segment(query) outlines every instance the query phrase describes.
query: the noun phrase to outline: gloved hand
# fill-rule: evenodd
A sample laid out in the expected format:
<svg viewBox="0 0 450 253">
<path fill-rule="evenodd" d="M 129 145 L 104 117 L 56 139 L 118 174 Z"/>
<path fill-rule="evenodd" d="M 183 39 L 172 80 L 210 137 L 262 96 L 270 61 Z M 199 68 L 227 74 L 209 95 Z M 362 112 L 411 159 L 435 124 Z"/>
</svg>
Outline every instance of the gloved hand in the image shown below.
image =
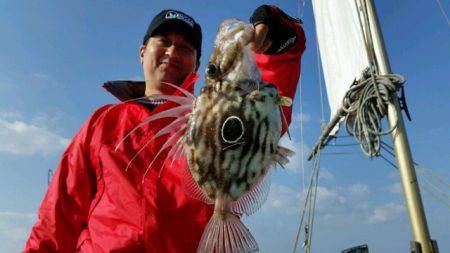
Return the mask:
<svg viewBox="0 0 450 253">
<path fill-rule="evenodd" d="M 256 53 L 273 54 L 278 54 L 285 51 L 295 44 L 297 37 L 295 26 L 301 23 L 300 21 L 291 17 L 275 6 L 266 5 L 262 5 L 255 10 L 250 18 L 250 22 L 255 26 L 255 33 L 254 40 L 249 43 L 249 47 Z"/>
</svg>

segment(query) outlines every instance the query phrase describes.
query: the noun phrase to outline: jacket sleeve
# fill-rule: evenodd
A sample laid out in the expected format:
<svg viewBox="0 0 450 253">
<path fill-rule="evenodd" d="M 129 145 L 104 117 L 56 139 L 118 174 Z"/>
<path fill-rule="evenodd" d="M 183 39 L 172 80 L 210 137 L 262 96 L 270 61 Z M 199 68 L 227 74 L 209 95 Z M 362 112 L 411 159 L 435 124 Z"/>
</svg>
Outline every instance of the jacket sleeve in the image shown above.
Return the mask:
<svg viewBox="0 0 450 253">
<path fill-rule="evenodd" d="M 93 169 L 88 149 L 92 136 L 93 128 L 97 119 L 107 107 L 103 107 L 95 112 L 74 137 L 68 147 L 64 152 L 38 211 L 38 220 L 33 227 L 29 238 L 25 247 L 24 252 L 75 252 L 79 236 L 81 232 L 86 226 L 91 200 L 96 191 L 96 174 Z"/>
<path fill-rule="evenodd" d="M 299 22 L 293 19 L 288 17 L 281 11 L 275 7 L 271 6 L 271 8 L 274 8 L 275 12 L 281 20 L 282 25 L 294 32 L 292 37 L 287 39 L 281 46 L 282 50 L 276 50 L 282 52 L 275 54 L 255 54 L 255 61 L 257 65 L 262 71 L 262 81 L 275 84 L 281 96 L 286 96 L 294 100 L 298 81 L 300 76 L 301 66 L 301 58 L 305 48 L 306 39 L 304 31 Z M 282 109 L 288 123 L 289 125 L 291 121 L 292 106 L 283 106 Z M 286 127 L 283 123 L 283 128 L 282 133 L 286 132 Z"/>
</svg>

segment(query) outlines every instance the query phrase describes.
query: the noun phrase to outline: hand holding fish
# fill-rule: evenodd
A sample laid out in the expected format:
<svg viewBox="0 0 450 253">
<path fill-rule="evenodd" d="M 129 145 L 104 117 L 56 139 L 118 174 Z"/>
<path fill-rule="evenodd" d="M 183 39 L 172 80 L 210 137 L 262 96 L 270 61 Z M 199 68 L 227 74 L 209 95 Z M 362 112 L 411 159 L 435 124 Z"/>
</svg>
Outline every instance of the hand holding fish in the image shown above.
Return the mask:
<svg viewBox="0 0 450 253">
<path fill-rule="evenodd" d="M 272 41 L 268 36 L 269 28 L 266 24 L 260 23 L 255 26 L 255 30 L 253 38 L 249 43 L 248 46 L 253 52 L 258 53 L 263 53 L 267 51 L 271 46 L 272 45 Z"/>
</svg>

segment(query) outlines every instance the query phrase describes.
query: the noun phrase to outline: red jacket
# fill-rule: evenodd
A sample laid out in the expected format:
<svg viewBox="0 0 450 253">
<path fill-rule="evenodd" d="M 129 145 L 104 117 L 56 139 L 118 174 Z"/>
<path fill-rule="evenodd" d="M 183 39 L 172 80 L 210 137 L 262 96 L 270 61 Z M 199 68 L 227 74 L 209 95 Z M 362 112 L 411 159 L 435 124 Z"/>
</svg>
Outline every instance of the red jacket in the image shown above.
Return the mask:
<svg viewBox="0 0 450 253">
<path fill-rule="evenodd" d="M 143 182 L 141 181 L 145 169 L 167 137 L 160 137 L 135 159 L 129 169 L 125 171 L 128 162 L 139 149 L 150 137 L 169 122 L 166 118 L 146 125 L 136 132 L 115 152 L 115 146 L 136 125 L 153 114 L 171 106 L 167 103 L 150 110 L 141 104 L 132 102 L 115 105 L 106 105 L 95 112 L 78 132 L 64 153 L 39 210 L 39 219 L 33 227 L 24 252 L 188 252 L 195 252 L 204 228 L 212 215 L 213 207 L 192 199 L 185 195 L 180 183 L 181 163 L 175 162 L 172 167 L 166 166 L 160 179 L 158 175 L 162 159 L 157 160 Z M 281 55 L 255 55 L 255 59 L 259 67 L 263 70 L 262 79 L 266 82 L 275 83 L 282 95 L 294 98 L 300 71 L 300 59 L 305 47 L 305 37 L 302 28 L 297 25 L 298 38 L 295 46 Z M 192 75 L 181 86 L 193 92 L 196 76 Z M 284 107 L 289 123 L 291 116 L 291 108 Z"/>
</svg>

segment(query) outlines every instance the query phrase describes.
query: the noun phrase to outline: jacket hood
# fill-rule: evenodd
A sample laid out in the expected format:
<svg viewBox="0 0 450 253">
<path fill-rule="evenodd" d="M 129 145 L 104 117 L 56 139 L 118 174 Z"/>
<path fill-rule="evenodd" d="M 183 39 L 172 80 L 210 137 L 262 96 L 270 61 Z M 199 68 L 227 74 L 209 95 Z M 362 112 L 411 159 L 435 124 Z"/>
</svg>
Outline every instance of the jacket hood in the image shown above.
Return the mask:
<svg viewBox="0 0 450 253">
<path fill-rule="evenodd" d="M 142 97 L 145 95 L 145 82 L 143 81 L 133 81 L 119 80 L 117 81 L 108 81 L 103 84 L 103 88 L 104 88 L 115 97 L 121 101 L 125 101 Z"/>
<path fill-rule="evenodd" d="M 122 102 L 133 99 L 141 98 L 145 96 L 145 89 L 146 85 L 144 81 L 135 81 L 120 80 L 116 81 L 108 81 L 103 84 L 103 88 L 104 88 L 115 97 Z M 194 91 L 194 85 L 199 76 L 197 73 L 191 72 L 180 86 L 180 87 L 185 89 L 193 93 Z"/>
</svg>

